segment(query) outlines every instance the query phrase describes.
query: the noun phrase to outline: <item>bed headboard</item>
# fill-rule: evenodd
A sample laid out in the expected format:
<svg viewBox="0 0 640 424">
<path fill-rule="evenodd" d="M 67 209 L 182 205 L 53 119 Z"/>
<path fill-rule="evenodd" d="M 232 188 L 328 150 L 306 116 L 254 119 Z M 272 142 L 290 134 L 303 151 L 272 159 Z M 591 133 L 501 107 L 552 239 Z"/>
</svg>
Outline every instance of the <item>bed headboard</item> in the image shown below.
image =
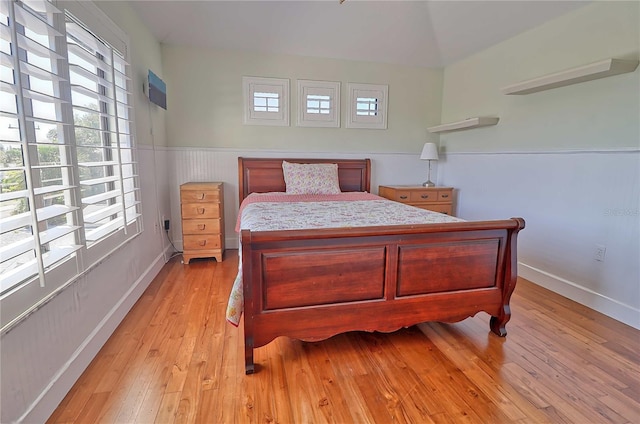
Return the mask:
<svg viewBox="0 0 640 424">
<path fill-rule="evenodd" d="M 246 158 L 238 157 L 239 183 L 239 194 L 240 204 L 252 192 L 286 192 L 282 164 L 283 160 L 294 163 L 336 163 L 338 167 L 338 174 L 341 192 L 362 191 L 370 192 L 371 163 L 369 159 L 302 159 L 280 158 Z"/>
</svg>

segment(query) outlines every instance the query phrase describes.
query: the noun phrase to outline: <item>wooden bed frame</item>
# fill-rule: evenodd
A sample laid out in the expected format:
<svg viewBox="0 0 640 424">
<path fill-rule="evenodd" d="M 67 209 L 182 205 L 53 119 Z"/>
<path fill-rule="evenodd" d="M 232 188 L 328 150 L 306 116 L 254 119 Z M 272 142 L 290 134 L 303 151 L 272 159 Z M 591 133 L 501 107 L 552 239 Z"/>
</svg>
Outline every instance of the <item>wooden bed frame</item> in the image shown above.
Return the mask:
<svg viewBox="0 0 640 424">
<path fill-rule="evenodd" d="M 501 337 L 506 335 L 505 325 L 511 317 L 509 301 L 517 279 L 516 235 L 526 225 L 521 217 L 504 220 L 376 227 L 252 232 L 246 229 L 241 232 L 244 310 L 245 373 L 254 373 L 253 350 L 270 342 L 280 335 L 307 341 L 319 341 L 340 333 L 359 330 L 388 332 L 427 321 L 456 322 L 484 311 L 491 315 L 490 330 Z M 240 202 L 252 192 L 285 191 L 281 159 L 262 159 L 239 158 L 239 178 Z M 341 191 L 370 191 L 370 160 L 298 159 L 284 159 L 296 163 L 338 163 Z"/>
</svg>

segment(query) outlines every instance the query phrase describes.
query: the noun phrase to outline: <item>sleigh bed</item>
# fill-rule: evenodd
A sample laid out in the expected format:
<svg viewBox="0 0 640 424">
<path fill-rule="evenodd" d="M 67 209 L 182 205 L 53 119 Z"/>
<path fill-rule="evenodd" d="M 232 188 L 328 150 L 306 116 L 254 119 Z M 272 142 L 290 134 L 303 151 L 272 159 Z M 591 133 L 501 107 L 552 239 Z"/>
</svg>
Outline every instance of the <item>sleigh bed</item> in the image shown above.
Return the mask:
<svg viewBox="0 0 640 424">
<path fill-rule="evenodd" d="M 505 326 L 510 318 L 509 300 L 516 284 L 517 270 L 516 244 L 518 231 L 524 228 L 523 218 L 511 218 L 506 220 L 417 224 L 266 231 L 253 231 L 246 229 L 240 231 L 241 278 L 244 315 L 245 370 L 248 375 L 255 371 L 253 351 L 281 335 L 306 341 L 318 341 L 340 333 L 359 330 L 388 332 L 427 321 L 456 322 L 483 311 L 491 315 L 490 330 L 499 336 L 506 336 Z M 286 192 L 281 159 L 259 159 L 239 158 L 239 179 L 240 203 L 251 193 Z M 285 159 L 295 163 L 333 163 L 338 165 L 340 190 L 344 192 L 370 192 L 370 160 L 298 159 Z M 418 209 L 403 205 L 410 212 Z"/>
</svg>

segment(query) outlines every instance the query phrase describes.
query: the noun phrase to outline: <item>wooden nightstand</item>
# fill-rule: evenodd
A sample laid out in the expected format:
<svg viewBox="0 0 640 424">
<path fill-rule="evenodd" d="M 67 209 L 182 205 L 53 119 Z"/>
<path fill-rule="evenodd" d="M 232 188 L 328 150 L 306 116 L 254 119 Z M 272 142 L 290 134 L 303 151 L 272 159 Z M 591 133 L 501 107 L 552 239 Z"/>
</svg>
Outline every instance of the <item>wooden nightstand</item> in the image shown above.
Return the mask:
<svg viewBox="0 0 640 424">
<path fill-rule="evenodd" d="M 453 215 L 453 188 L 449 187 L 434 187 L 412 186 L 383 186 L 382 184 L 379 188 L 379 195 L 388 199 L 425 209 L 450 215 Z"/>
<path fill-rule="evenodd" d="M 180 192 L 183 241 L 183 261 L 187 264 L 194 258 L 215 257 L 218 262 L 222 261 L 224 249 L 223 188 L 223 183 L 217 182 L 193 182 L 180 185 Z"/>
</svg>

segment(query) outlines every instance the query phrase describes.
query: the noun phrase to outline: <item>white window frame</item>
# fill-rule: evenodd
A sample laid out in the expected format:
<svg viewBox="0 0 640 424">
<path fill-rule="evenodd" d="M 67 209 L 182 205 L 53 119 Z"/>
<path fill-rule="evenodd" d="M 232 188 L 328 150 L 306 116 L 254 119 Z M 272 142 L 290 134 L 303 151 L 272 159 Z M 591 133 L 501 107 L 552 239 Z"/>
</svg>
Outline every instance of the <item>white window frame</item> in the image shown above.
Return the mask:
<svg viewBox="0 0 640 424">
<path fill-rule="evenodd" d="M 346 124 L 346 128 L 375 129 L 387 129 L 388 91 L 388 85 L 353 83 L 348 83 L 348 90 L 349 95 L 348 102 L 348 112 Z M 362 109 L 358 109 L 358 99 L 366 99 L 375 99 L 375 114 L 369 115 L 361 115 Z"/>
<path fill-rule="evenodd" d="M 243 96 L 244 106 L 243 123 L 246 125 L 289 126 L 289 88 L 290 84 L 289 79 L 272 78 L 243 76 Z M 256 93 L 267 93 L 275 95 L 277 100 L 277 110 L 255 110 L 259 108 L 271 109 L 271 107 L 263 106 L 255 106 Z M 267 102 L 270 100 L 265 98 Z"/>
<path fill-rule="evenodd" d="M 340 82 L 304 80 L 297 80 L 297 86 L 298 102 L 297 125 L 301 127 L 325 127 L 336 128 L 340 127 Z M 317 107 L 321 111 L 327 111 L 327 113 L 310 113 L 308 107 L 309 96 L 322 96 L 329 99 L 325 102 L 323 99 L 322 103 L 328 102 L 327 108 L 322 105 Z"/>
<path fill-rule="evenodd" d="M 129 64 L 128 37 L 92 2 L 70 0 L 63 2 L 33 2 L 46 10 L 46 16 L 20 9 L 21 16 L 31 16 L 27 22 L 33 22 L 41 28 L 48 28 L 49 36 L 55 38 L 55 45 L 49 55 L 56 58 L 57 67 L 54 71 L 38 70 L 11 55 L 13 62 L 10 66 L 23 82 L 36 78 L 49 78 L 53 83 L 57 103 L 61 104 L 54 121 L 59 125 L 57 145 L 66 153 L 60 153 L 61 167 L 68 170 L 59 191 L 64 191 L 64 206 L 70 210 L 65 214 L 67 225 L 63 232 L 76 241 L 67 247 L 61 246 L 69 252 L 47 265 L 48 238 L 43 236 L 43 220 L 38 216 L 41 205 L 36 197 L 44 190 L 42 181 L 27 180 L 26 194 L 31 220 L 23 225 L 32 231 L 32 242 L 38 271 L 30 277 L 26 274 L 19 280 L 5 279 L 6 286 L 0 295 L 0 326 L 2 334 L 69 284 L 88 272 L 107 256 L 141 233 L 142 224 L 137 156 L 134 119 L 133 115 L 132 68 Z M 77 150 L 80 146 L 74 132 L 76 126 L 72 96 L 73 86 L 70 75 L 67 14 L 73 16 L 98 42 L 100 50 L 112 55 L 108 60 L 118 64 L 125 73 L 113 78 L 113 65 L 101 68 L 112 73 L 106 77 L 84 74 L 91 78 L 98 76 L 115 97 L 111 99 L 118 108 L 98 112 L 104 120 L 108 119 L 113 125 L 103 130 L 110 133 L 111 144 L 107 148 L 113 151 L 114 157 L 108 162 L 90 163 L 78 156 Z M 108 198 L 122 197 L 122 207 L 107 214 L 115 225 L 104 229 L 102 236 L 88 247 L 83 209 L 85 202 L 81 188 L 83 184 L 79 169 L 87 166 L 107 168 L 113 171 L 113 182 L 119 192 Z M 52 143 L 33 138 L 33 125 L 28 123 L 32 116 L 28 108 L 19 109 L 17 115 L 24 132 L 20 131 L 20 142 L 25 150 L 35 151 L 41 142 L 45 145 Z M 11 47 L 26 51 L 26 61 L 35 48 L 16 40 L 14 25 L 9 25 Z M 13 88 L 18 104 L 25 104 L 24 87 L 14 81 Z M 25 173 L 30 174 L 34 168 L 31 159 L 35 153 L 23 154 Z M 11 16 L 13 9 L 24 8 L 20 2 L 8 1 L 3 8 Z M 26 248 L 6 240 L 10 242 L 3 250 L 19 251 Z M 11 193 L 2 199 L 13 198 Z M 99 94 L 106 99 L 107 92 Z M 117 53 L 123 57 L 113 59 Z M 31 5 L 29 0 L 23 4 Z"/>
</svg>

